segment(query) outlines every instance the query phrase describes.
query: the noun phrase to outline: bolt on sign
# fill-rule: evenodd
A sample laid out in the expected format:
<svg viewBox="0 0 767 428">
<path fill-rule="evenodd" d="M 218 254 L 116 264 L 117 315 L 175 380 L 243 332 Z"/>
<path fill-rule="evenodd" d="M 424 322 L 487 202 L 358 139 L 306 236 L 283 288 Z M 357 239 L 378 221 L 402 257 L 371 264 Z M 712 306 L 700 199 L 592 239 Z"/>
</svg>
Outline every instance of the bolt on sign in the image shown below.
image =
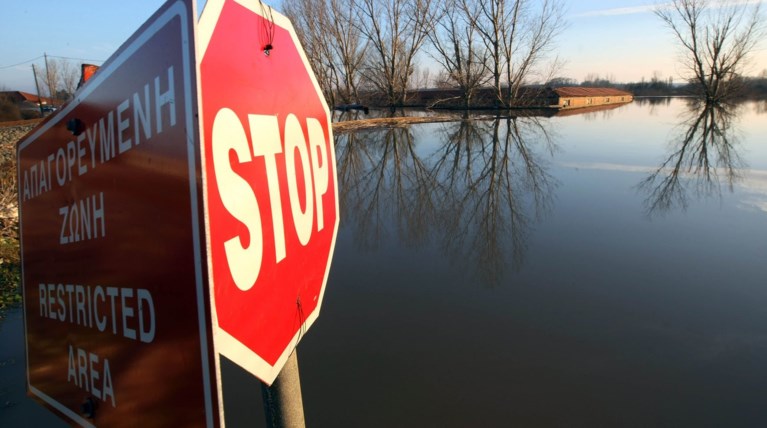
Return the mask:
<svg viewBox="0 0 767 428">
<path fill-rule="evenodd" d="M 23 290 L 29 394 L 70 423 L 88 426 L 140 425 L 155 426 L 218 426 L 223 424 L 220 360 L 222 354 L 270 385 L 306 330 L 318 317 L 338 227 L 338 201 L 335 156 L 328 109 L 290 23 L 267 6 L 255 1 L 209 0 L 198 23 L 193 0 L 172 0 L 163 5 L 77 92 L 74 99 L 25 137 L 17 147 Z"/>
</svg>

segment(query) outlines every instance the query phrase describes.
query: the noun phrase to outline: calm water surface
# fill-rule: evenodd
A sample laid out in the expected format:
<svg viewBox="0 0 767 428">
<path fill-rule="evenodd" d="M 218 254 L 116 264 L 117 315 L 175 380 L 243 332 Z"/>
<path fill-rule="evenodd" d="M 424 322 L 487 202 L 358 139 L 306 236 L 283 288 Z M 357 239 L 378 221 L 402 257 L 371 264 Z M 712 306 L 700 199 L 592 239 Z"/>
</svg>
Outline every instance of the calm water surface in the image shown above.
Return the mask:
<svg viewBox="0 0 767 428">
<path fill-rule="evenodd" d="M 321 317 L 298 348 L 307 424 L 314 427 L 645 426 L 767 426 L 767 103 L 743 103 L 734 110 L 691 110 L 687 100 L 638 101 L 612 110 L 560 117 L 471 121 L 359 132 L 336 136 L 342 221 Z M 233 383 L 228 406 L 252 417 L 230 422 L 234 426 L 262 425 L 258 384 Z"/>
<path fill-rule="evenodd" d="M 638 102 L 609 111 L 564 117 L 420 125 L 405 129 L 369 131 L 337 137 L 343 217 L 322 316 L 299 349 L 308 422 L 317 426 L 767 426 L 767 201 L 767 117 L 764 103 L 742 104 L 736 111 L 690 112 L 685 100 L 663 100 L 658 103 Z"/>
</svg>

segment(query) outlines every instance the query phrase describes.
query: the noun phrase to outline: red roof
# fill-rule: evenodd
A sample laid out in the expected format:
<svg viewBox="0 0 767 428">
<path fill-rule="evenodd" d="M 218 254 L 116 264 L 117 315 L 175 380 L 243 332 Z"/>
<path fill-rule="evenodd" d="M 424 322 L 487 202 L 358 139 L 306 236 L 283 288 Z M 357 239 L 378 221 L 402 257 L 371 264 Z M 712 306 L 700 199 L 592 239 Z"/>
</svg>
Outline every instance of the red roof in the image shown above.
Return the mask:
<svg viewBox="0 0 767 428">
<path fill-rule="evenodd" d="M 38 103 L 38 99 L 37 95 L 22 91 L 0 91 L 0 97 L 5 97 L 11 100 L 16 103 L 29 103 L 36 104 Z M 40 101 L 44 104 L 56 104 L 50 98 L 46 97 L 40 97 Z"/>
<path fill-rule="evenodd" d="M 29 93 L 22 91 L 1 91 L 0 95 L 4 96 L 9 97 L 16 102 L 25 102 L 38 103 L 38 96 L 34 94 Z M 41 97 L 42 103 L 47 104 L 52 104 L 52 100 L 47 97 Z"/>
<path fill-rule="evenodd" d="M 560 87 L 552 89 L 561 97 L 588 97 L 611 96 L 633 96 L 630 92 L 612 88 L 602 88 L 580 87 Z"/>
<path fill-rule="evenodd" d="M 34 102 L 38 102 L 38 97 L 37 95 L 21 91 L 17 92 L 27 101 Z M 45 101 L 45 99 L 43 96 L 43 101 Z"/>
</svg>

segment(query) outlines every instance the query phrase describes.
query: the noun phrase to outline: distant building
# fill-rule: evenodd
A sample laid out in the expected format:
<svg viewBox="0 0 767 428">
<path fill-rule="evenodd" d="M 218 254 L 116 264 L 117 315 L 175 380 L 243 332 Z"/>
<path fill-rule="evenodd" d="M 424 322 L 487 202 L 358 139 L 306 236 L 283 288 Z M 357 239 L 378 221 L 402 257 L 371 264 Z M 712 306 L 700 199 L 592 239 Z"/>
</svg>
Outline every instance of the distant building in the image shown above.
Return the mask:
<svg viewBox="0 0 767 428">
<path fill-rule="evenodd" d="M 20 110 L 39 110 L 41 105 L 45 108 L 54 108 L 56 105 L 53 100 L 47 97 L 38 97 L 37 95 L 21 91 L 0 91 L 0 97 L 9 100 L 18 106 Z"/>
<path fill-rule="evenodd" d="M 633 101 L 633 95 L 629 92 L 613 88 L 573 87 L 560 87 L 556 88 L 547 88 L 545 96 L 547 100 L 548 108 L 569 109 L 629 103 Z"/>
<path fill-rule="evenodd" d="M 560 87 L 527 86 L 521 88 L 511 102 L 511 109 L 538 109 L 561 110 L 610 105 L 618 105 L 632 102 L 634 98 L 632 93 L 614 88 L 570 86 Z M 466 109 L 461 90 L 457 88 L 433 88 L 412 90 L 408 92 L 406 107 L 423 107 L 439 109 Z M 485 87 L 476 90 L 471 99 L 469 109 L 490 109 L 503 108 L 495 88 Z M 363 104 L 373 106 L 384 106 L 381 102 L 383 98 L 378 92 L 363 93 Z M 503 87 L 502 92 L 505 97 L 508 88 Z"/>
</svg>

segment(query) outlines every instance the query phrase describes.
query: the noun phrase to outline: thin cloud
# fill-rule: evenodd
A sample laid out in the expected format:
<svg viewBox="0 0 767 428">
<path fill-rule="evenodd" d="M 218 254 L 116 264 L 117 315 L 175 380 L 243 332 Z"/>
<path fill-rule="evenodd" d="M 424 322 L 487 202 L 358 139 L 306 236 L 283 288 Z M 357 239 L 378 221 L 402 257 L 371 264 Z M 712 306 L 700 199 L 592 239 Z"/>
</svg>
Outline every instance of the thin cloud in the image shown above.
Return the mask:
<svg viewBox="0 0 767 428">
<path fill-rule="evenodd" d="M 591 17 L 614 16 L 628 15 L 646 13 L 650 13 L 657 7 L 654 5 L 645 5 L 641 6 L 637 6 L 616 8 L 598 10 L 586 12 L 575 15 L 575 17 Z"/>
<path fill-rule="evenodd" d="M 664 3 L 652 4 L 648 4 L 637 6 L 604 9 L 585 12 L 575 15 L 575 17 L 594 17 L 617 16 L 650 13 L 657 9 L 664 9 L 672 7 L 672 3 L 666 2 Z M 712 7 L 723 7 L 737 5 L 755 5 L 763 2 L 763 0 L 713 0 L 710 5 Z"/>
</svg>

